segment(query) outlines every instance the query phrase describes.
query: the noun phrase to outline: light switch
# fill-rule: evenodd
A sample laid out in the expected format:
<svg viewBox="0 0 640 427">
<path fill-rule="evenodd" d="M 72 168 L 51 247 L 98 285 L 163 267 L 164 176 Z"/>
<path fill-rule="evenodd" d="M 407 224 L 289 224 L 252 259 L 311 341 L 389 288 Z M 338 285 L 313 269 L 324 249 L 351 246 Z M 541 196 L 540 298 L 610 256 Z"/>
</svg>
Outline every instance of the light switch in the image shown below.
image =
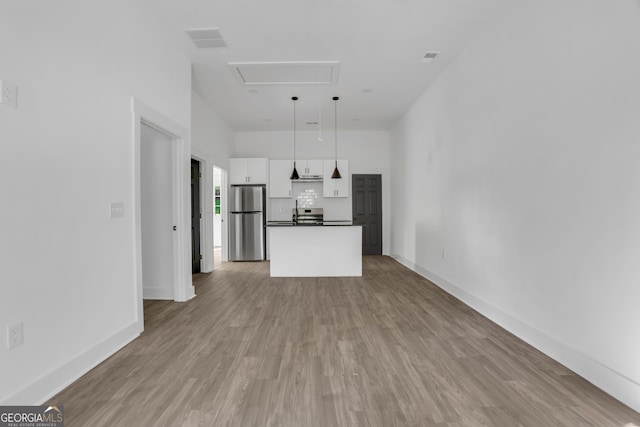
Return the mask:
<svg viewBox="0 0 640 427">
<path fill-rule="evenodd" d="M 11 349 L 23 344 L 24 342 L 24 327 L 22 321 L 20 323 L 13 325 L 7 327 L 7 348 Z"/>
<path fill-rule="evenodd" d="M 124 203 L 120 202 L 111 202 L 110 205 L 110 218 L 117 218 L 124 217 Z"/>
</svg>

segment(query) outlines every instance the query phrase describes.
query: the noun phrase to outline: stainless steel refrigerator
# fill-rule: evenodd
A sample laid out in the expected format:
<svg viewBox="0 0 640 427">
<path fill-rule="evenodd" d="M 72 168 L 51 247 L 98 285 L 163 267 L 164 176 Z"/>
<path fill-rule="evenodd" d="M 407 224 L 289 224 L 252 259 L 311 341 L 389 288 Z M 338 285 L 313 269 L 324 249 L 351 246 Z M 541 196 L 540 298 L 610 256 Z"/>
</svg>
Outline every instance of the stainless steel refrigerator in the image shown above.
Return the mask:
<svg viewBox="0 0 640 427">
<path fill-rule="evenodd" d="M 229 222 L 229 261 L 260 261 L 265 259 L 265 215 L 264 211 L 265 201 L 265 186 L 231 186 L 229 202 L 230 209 Z"/>
</svg>

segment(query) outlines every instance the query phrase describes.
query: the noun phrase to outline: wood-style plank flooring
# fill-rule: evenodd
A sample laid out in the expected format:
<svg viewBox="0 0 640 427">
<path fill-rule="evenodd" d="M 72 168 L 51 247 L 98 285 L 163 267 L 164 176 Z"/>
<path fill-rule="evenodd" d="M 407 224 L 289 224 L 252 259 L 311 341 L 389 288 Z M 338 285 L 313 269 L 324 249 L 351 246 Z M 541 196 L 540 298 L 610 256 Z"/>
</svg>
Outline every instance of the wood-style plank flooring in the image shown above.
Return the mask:
<svg viewBox="0 0 640 427">
<path fill-rule="evenodd" d="M 213 273 L 194 276 L 198 297 L 188 302 L 149 301 L 145 302 L 145 331 L 140 337 L 50 400 L 65 407 L 66 426 L 405 426 L 627 426 L 640 425 L 640 415 L 459 302 L 423 278 L 387 257 L 364 257 L 362 278 L 269 278 L 269 263 L 224 263 Z"/>
</svg>

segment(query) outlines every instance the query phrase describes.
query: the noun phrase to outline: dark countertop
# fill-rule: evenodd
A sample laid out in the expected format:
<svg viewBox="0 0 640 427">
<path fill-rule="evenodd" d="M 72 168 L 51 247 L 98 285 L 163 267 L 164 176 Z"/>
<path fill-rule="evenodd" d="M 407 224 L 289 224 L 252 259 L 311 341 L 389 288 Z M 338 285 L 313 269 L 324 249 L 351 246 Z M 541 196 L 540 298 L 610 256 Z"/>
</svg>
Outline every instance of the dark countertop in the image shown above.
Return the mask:
<svg viewBox="0 0 640 427">
<path fill-rule="evenodd" d="M 268 221 L 266 224 L 267 227 L 294 227 L 292 226 L 301 227 L 310 227 L 333 226 L 353 226 L 352 221 L 324 221 L 318 224 L 309 224 L 299 223 L 295 224 L 290 221 Z"/>
</svg>

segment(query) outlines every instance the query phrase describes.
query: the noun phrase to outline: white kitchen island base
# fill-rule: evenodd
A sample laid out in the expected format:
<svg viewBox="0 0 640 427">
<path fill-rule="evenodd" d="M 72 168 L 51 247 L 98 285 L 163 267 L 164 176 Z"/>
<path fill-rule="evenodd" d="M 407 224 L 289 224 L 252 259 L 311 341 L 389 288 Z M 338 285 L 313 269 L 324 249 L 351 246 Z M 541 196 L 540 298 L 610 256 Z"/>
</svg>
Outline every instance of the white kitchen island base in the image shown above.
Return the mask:
<svg viewBox="0 0 640 427">
<path fill-rule="evenodd" d="M 362 276 L 362 226 L 286 226 L 282 227 L 268 227 L 270 256 L 270 277 L 347 277 Z"/>
</svg>

